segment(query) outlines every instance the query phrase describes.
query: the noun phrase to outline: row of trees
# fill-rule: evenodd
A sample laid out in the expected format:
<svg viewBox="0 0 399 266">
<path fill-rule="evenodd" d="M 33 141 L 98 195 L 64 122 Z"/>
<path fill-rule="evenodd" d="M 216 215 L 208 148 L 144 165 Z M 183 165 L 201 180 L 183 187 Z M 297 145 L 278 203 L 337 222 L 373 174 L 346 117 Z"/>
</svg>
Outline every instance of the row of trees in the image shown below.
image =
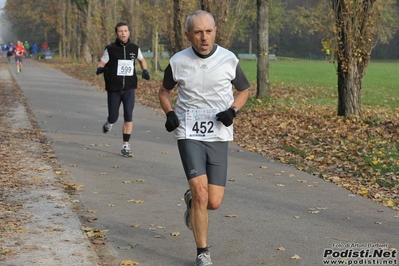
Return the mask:
<svg viewBox="0 0 399 266">
<path fill-rule="evenodd" d="M 269 39 L 282 43 L 293 36 L 302 37 L 316 35 L 320 47 L 322 39 L 325 47 L 336 52 L 338 63 L 338 115 L 361 115 L 360 100 L 361 85 L 373 48 L 380 42 L 387 42 L 392 39 L 399 25 L 398 6 L 396 0 L 13 0 L 7 1 L 4 8 L 7 20 L 11 23 L 18 37 L 22 34 L 36 39 L 39 35 L 45 41 L 57 45 L 61 57 L 74 57 L 92 62 L 97 61 L 103 51 L 104 46 L 114 39 L 114 25 L 120 20 L 126 20 L 132 27 L 131 40 L 143 47 L 143 42 L 150 42 L 149 48 L 158 47 L 158 36 L 161 36 L 161 42 L 171 54 L 182 49 L 188 45 L 184 35 L 185 17 L 195 9 L 203 9 L 211 12 L 215 17 L 218 29 L 217 43 L 227 48 L 234 48 L 234 43 L 246 42 L 251 53 L 253 44 L 257 44 L 255 53 L 258 53 L 258 97 L 269 96 L 268 66 Z"/>
<path fill-rule="evenodd" d="M 206 9 L 213 13 L 219 24 L 219 44 L 229 48 L 235 37 L 239 36 L 239 39 L 248 38 L 248 34 L 244 33 L 250 22 L 254 23 L 257 9 L 253 7 L 254 1 L 246 0 L 205 1 L 189 0 L 149 0 L 145 1 L 140 0 L 8 0 L 4 8 L 6 19 L 11 25 L 16 38 L 32 40 L 38 42 L 46 41 L 59 49 L 60 56 L 82 58 L 87 61 L 96 61 L 102 53 L 104 48 L 114 37 L 114 26 L 119 20 L 127 21 L 132 27 L 131 40 L 141 46 L 152 50 L 155 45 L 156 36 L 160 36 L 162 47 L 172 53 L 181 49 L 187 45 L 184 35 L 184 26 L 186 16 L 195 9 Z"/>
<path fill-rule="evenodd" d="M 160 48 L 171 53 L 180 49 L 186 45 L 184 38 L 184 22 L 186 15 L 194 9 L 200 8 L 210 10 L 215 16 L 219 25 L 219 44 L 237 53 L 257 53 L 257 13 L 256 0 L 225 0 L 221 1 L 211 0 L 68 0 L 7 0 L 4 9 L 5 18 L 10 24 L 10 28 L 16 36 L 3 36 L 4 41 L 19 39 L 38 43 L 47 41 L 52 49 L 58 48 L 62 56 L 71 56 L 95 61 L 101 53 L 104 46 L 114 38 L 113 27 L 120 19 L 129 22 L 132 27 L 132 40 L 137 43 L 146 50 L 155 48 L 156 35 L 161 43 Z M 268 8 L 269 38 L 271 46 L 276 44 L 279 48 L 281 55 L 299 57 L 322 57 L 323 49 L 322 41 L 333 43 L 335 25 L 332 14 L 332 0 L 268 0 Z M 378 43 L 375 49 L 374 56 L 395 58 L 399 56 L 399 51 L 395 52 L 396 45 L 399 41 L 399 34 L 395 34 L 399 25 L 398 6 L 396 0 L 378 0 L 377 5 L 381 15 L 378 25 Z"/>
</svg>

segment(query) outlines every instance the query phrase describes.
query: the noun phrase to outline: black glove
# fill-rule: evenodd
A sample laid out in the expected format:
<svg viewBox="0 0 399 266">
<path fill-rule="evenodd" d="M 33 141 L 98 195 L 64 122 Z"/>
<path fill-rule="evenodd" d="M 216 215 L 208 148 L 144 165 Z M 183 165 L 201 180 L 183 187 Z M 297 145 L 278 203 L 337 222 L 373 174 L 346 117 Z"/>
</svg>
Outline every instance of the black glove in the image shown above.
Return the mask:
<svg viewBox="0 0 399 266">
<path fill-rule="evenodd" d="M 169 111 L 167 114 L 167 120 L 165 124 L 165 127 L 168 132 L 174 131 L 179 125 L 180 123 L 177 116 L 176 115 L 174 111 Z"/>
<path fill-rule="evenodd" d="M 236 117 L 236 115 L 235 111 L 231 108 L 230 108 L 225 111 L 221 112 L 220 111 L 217 115 L 216 113 L 217 121 L 221 121 L 226 127 L 230 126 L 233 122 L 234 117 Z"/>
<path fill-rule="evenodd" d="M 146 69 L 144 69 L 142 73 L 142 78 L 148 80 L 150 80 L 150 76 L 148 70 Z"/>
<path fill-rule="evenodd" d="M 103 67 L 98 67 L 96 72 L 96 76 L 97 75 L 101 74 L 105 72 L 105 68 Z"/>
</svg>

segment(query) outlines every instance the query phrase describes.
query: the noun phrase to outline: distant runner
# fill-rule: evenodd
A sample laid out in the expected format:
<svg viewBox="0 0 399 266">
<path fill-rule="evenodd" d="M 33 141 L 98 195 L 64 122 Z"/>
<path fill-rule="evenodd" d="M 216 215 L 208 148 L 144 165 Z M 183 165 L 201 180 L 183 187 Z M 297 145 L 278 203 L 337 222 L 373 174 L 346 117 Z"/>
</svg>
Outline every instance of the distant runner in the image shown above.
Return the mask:
<svg viewBox="0 0 399 266">
<path fill-rule="evenodd" d="M 24 54 L 26 53 L 26 50 L 22 44 L 22 42 L 21 41 L 17 41 L 17 45 L 15 46 L 13 50 L 14 50 L 15 60 L 17 67 L 17 73 L 23 72 L 22 71 L 22 66 Z"/>
</svg>

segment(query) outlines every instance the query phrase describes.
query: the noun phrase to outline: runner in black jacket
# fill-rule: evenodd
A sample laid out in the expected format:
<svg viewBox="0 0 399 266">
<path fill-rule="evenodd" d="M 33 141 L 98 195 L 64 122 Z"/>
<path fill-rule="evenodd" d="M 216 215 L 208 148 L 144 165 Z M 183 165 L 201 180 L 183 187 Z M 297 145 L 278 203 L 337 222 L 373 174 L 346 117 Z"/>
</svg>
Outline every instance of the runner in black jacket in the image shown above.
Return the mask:
<svg viewBox="0 0 399 266">
<path fill-rule="evenodd" d="M 123 103 L 124 116 L 123 133 L 123 143 L 121 151 L 121 155 L 128 157 L 133 157 L 133 155 L 129 142 L 133 127 L 133 111 L 135 99 L 135 90 L 137 87 L 137 78 L 135 64 L 137 59 L 142 69 L 142 78 L 148 80 L 150 79 L 146 61 L 141 52 L 140 48 L 136 44 L 129 42 L 130 30 L 128 26 L 125 22 L 119 22 L 115 27 L 115 31 L 117 38 L 114 42 L 106 46 L 103 56 L 98 64 L 97 75 L 104 73 L 105 87 L 107 92 L 108 112 L 108 116 L 107 120 L 103 126 L 103 134 L 111 130 L 112 126 L 117 120 L 119 116 L 119 112 L 120 104 Z"/>
</svg>

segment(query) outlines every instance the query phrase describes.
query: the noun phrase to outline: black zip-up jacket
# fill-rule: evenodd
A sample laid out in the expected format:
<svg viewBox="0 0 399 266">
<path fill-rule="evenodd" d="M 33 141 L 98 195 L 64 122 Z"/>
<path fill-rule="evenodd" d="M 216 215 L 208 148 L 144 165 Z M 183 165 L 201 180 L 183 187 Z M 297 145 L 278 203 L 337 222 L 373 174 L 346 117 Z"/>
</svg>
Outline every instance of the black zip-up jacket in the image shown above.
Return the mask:
<svg viewBox="0 0 399 266">
<path fill-rule="evenodd" d="M 136 73 L 135 64 L 138 53 L 139 47 L 133 43 L 130 43 L 130 38 L 126 44 L 121 43 L 117 38 L 113 43 L 109 44 L 106 48 L 108 52 L 109 56 L 109 62 L 105 66 L 106 70 L 104 73 L 105 86 L 107 91 L 116 91 L 132 89 L 137 89 L 137 77 Z M 117 74 L 118 60 L 133 60 L 133 64 L 134 68 L 133 76 L 118 76 Z"/>
</svg>

